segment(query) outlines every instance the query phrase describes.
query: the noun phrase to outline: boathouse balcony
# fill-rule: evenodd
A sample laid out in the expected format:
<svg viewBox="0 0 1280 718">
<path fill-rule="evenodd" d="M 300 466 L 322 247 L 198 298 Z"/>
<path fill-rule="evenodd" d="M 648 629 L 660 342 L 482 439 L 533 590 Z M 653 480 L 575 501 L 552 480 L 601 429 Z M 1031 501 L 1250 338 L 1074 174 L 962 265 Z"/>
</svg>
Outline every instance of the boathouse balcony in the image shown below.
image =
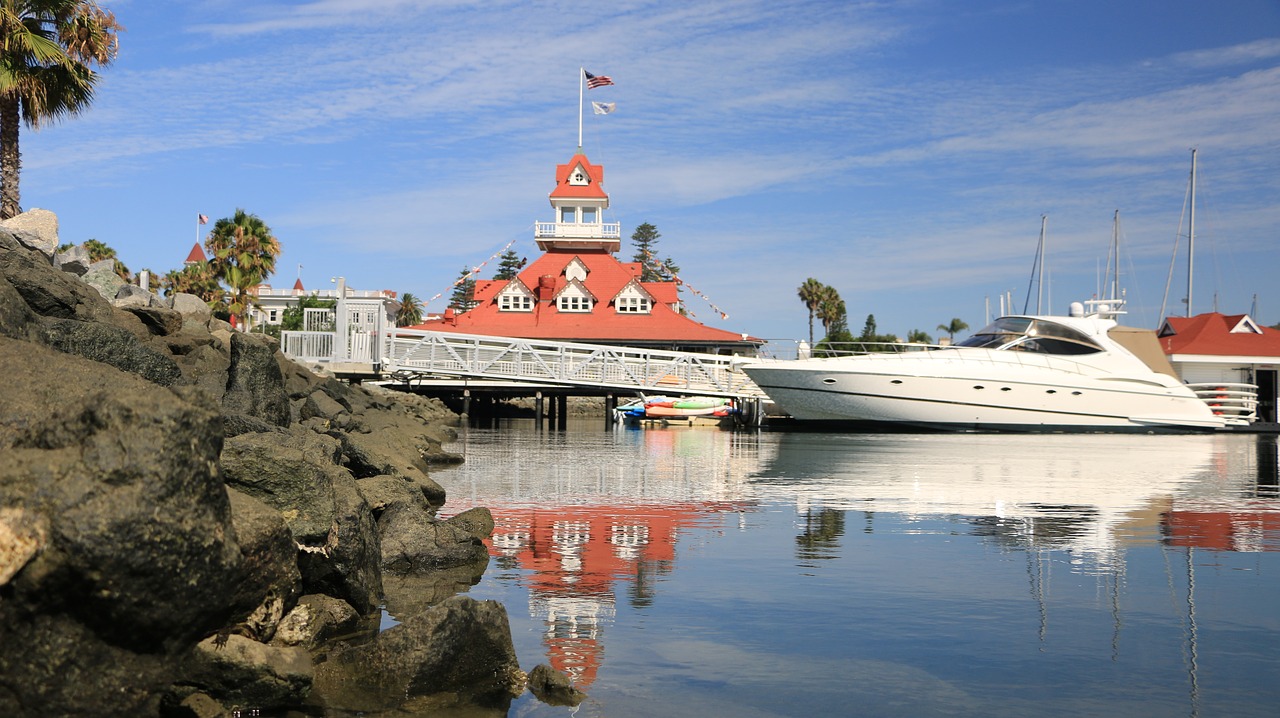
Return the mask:
<svg viewBox="0 0 1280 718">
<path fill-rule="evenodd" d="M 620 245 L 621 230 L 620 223 L 587 222 L 583 223 L 563 222 L 535 222 L 535 238 L 539 247 L 545 251 L 556 246 L 595 247 L 616 251 Z"/>
</svg>

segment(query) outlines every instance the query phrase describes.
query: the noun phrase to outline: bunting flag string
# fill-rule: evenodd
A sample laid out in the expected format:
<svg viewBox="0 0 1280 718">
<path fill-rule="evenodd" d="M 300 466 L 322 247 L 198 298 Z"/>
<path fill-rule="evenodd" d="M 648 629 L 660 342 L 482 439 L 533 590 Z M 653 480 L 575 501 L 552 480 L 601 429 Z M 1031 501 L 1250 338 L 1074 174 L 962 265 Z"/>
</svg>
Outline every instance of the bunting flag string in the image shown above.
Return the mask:
<svg viewBox="0 0 1280 718">
<path fill-rule="evenodd" d="M 727 320 L 730 316 L 711 301 L 711 299 L 684 280 L 677 274 L 672 272 L 671 277 L 677 284 L 688 289 L 692 293 L 707 303 L 713 311 L 720 315 L 722 320 Z M 656 266 L 663 266 L 663 269 L 667 269 L 665 266 L 656 264 L 657 257 L 651 252 L 647 250 L 642 250 L 646 256 L 653 260 Z M 697 318 L 694 313 L 686 308 L 686 312 L 692 317 Z"/>
<path fill-rule="evenodd" d="M 447 288 L 428 299 L 424 302 L 424 306 L 435 300 L 440 298 L 446 292 L 451 291 L 466 281 L 474 278 L 486 265 L 506 252 L 517 240 L 513 238 L 507 244 L 477 266 L 471 268 L 469 272 L 456 280 Z"/>
</svg>

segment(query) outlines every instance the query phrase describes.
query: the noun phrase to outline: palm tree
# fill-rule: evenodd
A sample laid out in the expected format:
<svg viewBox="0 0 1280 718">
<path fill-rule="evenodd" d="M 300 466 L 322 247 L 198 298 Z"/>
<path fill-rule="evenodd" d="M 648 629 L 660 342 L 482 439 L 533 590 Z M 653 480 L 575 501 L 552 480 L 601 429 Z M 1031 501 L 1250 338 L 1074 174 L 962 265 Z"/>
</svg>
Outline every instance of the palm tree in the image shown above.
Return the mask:
<svg viewBox="0 0 1280 718">
<path fill-rule="evenodd" d="M 243 328 L 245 316 L 256 301 L 250 290 L 260 284 L 273 273 L 276 258 L 281 252 L 280 244 L 262 219 L 238 208 L 232 218 L 222 218 L 217 221 L 205 241 L 205 249 L 209 256 L 209 267 L 214 276 L 228 285 L 231 291 L 230 313 L 239 319 L 239 325 Z"/>
<path fill-rule="evenodd" d="M 948 333 L 951 342 L 954 343 L 954 334 L 968 329 L 969 325 L 959 318 L 953 318 L 949 324 L 941 324 L 937 326 L 937 330 Z"/>
<path fill-rule="evenodd" d="M 907 334 L 907 343 L 930 344 L 934 343 L 932 337 L 922 330 L 914 329 Z"/>
<path fill-rule="evenodd" d="M 218 279 L 213 274 L 207 262 L 198 262 L 178 270 L 171 270 L 160 279 L 160 286 L 165 292 L 166 296 L 171 296 L 177 293 L 185 293 L 195 295 L 213 307 L 222 299 L 223 291 L 219 284 Z"/>
<path fill-rule="evenodd" d="M 89 239 L 84 242 L 84 246 L 89 256 L 90 263 L 106 260 L 113 260 L 113 272 L 123 280 L 130 281 L 131 272 L 119 259 L 115 250 L 108 245 L 96 239 Z"/>
<path fill-rule="evenodd" d="M 835 287 L 824 286 L 818 296 L 818 301 L 815 315 L 822 323 L 824 334 L 830 334 L 833 324 L 846 321 L 847 315 L 845 302 L 841 299 Z"/>
<path fill-rule="evenodd" d="M 418 324 L 422 322 L 422 301 L 411 293 L 405 292 L 401 297 L 400 307 L 395 316 L 395 322 L 397 327 L 403 327 Z"/>
<path fill-rule="evenodd" d="M 19 146 L 19 130 L 21 122 L 33 129 L 84 109 L 91 103 L 98 76 L 92 67 L 109 65 L 118 54 L 118 32 L 124 30 L 110 11 L 102 9 L 94 0 L 44 0 L 37 2 L 22 0 L 0 0 L 0 219 L 12 218 L 21 212 L 19 183 L 21 164 Z"/>
<path fill-rule="evenodd" d="M 821 299 L 821 295 L 826 286 L 814 278 L 808 278 L 798 289 L 798 295 L 800 299 L 805 305 L 809 313 L 809 343 L 811 347 L 814 343 L 813 328 L 813 323 L 818 306 Z"/>
</svg>

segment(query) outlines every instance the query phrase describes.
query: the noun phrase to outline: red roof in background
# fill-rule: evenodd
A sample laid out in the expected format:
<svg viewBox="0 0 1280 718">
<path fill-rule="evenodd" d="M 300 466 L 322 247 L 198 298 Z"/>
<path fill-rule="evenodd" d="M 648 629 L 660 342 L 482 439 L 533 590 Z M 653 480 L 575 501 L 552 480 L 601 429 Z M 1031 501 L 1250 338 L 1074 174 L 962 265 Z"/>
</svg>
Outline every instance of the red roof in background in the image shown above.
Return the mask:
<svg viewBox="0 0 1280 718">
<path fill-rule="evenodd" d="M 295 281 L 294 287 L 293 285 L 293 290 L 298 291 L 305 291 L 302 283 L 300 277 Z"/>
<path fill-rule="evenodd" d="M 548 196 L 552 198 L 584 198 L 605 199 L 609 198 L 602 188 L 604 170 L 602 166 L 591 164 L 584 154 L 578 152 L 565 164 L 557 165 L 556 176 L 556 187 Z M 569 176 L 580 164 L 588 178 L 588 183 L 584 185 L 573 185 L 569 183 Z"/>
<path fill-rule="evenodd" d="M 184 260 L 184 264 L 208 261 L 207 258 L 202 249 L 200 244 L 197 242 L 193 247 L 186 259 Z"/>
<path fill-rule="evenodd" d="M 1189 317 L 1166 317 L 1158 335 L 1161 347 L 1166 355 L 1179 354 L 1230 356 L 1246 356 L 1266 358 L 1280 358 L 1280 330 L 1258 325 L 1246 315 L 1225 315 L 1217 313 L 1208 313 Z M 1250 325 L 1257 326 L 1261 333 L 1255 333 Z"/>
<path fill-rule="evenodd" d="M 601 250 L 587 251 L 551 250 L 531 263 L 516 277 L 536 296 L 535 309 L 531 312 L 499 311 L 497 296 L 509 282 L 504 280 L 477 280 L 475 298 L 481 304 L 457 316 L 449 324 L 442 318 L 406 328 L 535 339 L 594 342 L 646 342 L 743 343 L 742 334 L 706 326 L 672 309 L 669 304 L 677 299 L 675 282 L 644 282 L 638 283 L 656 299 L 649 314 L 617 313 L 611 303 L 615 296 L 639 275 L 639 264 L 619 262 L 611 253 Z M 598 300 L 592 312 L 560 312 L 551 299 L 569 284 L 563 271 L 576 257 L 587 269 L 588 275 L 582 282 Z M 549 292 L 544 296 L 538 296 L 539 280 L 548 277 Z M 761 340 L 752 338 L 745 340 L 757 343 Z"/>
</svg>

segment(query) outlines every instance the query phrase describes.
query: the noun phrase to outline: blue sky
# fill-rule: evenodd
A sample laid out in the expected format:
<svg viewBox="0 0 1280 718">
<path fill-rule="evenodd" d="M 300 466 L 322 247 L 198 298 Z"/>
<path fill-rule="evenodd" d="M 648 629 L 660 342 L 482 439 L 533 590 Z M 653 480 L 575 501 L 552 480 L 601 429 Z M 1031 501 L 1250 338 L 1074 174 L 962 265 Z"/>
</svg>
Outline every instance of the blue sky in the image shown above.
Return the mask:
<svg viewBox="0 0 1280 718">
<path fill-rule="evenodd" d="M 711 302 L 685 292 L 685 303 L 699 321 L 771 340 L 806 336 L 808 315 L 795 290 L 809 276 L 840 290 L 855 334 L 872 313 L 881 332 L 929 331 L 957 316 L 976 329 L 1007 291 L 1020 311 L 1027 293 L 1042 215 L 1048 216 L 1047 300 L 1056 313 L 1096 292 L 1118 209 L 1121 213 L 1122 273 L 1135 326 L 1157 323 L 1183 211 L 1193 146 L 1199 155 L 1194 311 L 1246 312 L 1257 294 L 1257 319 L 1280 323 L 1280 3 L 1275 0 L 916 0 L 884 2 L 770 0 L 470 2 L 459 0 L 172 0 L 103 2 L 125 26 L 119 60 L 105 71 L 94 105 L 78 117 L 23 135 L 22 205 L 57 212 L 63 241 L 104 240 L 133 270 L 178 268 L 197 237 L 196 214 L 226 218 L 239 206 L 265 219 L 284 247 L 272 285 L 291 286 L 299 272 L 307 289 L 326 288 L 341 274 L 353 288 L 410 291 L 442 312 L 451 282 L 507 245 L 534 256 L 533 222 L 554 220 L 548 201 L 555 171 L 578 147 L 578 67 L 612 77 L 616 85 L 589 91 L 586 99 L 617 103 L 614 114 L 584 117 L 584 151 L 605 169 L 612 207 L 604 219 L 621 223 L 625 238 L 643 221 L 657 225 L 659 253 L 675 260 L 685 281 Z M 1183 315 L 1186 279 L 1184 238 L 1165 313 Z"/>
</svg>

